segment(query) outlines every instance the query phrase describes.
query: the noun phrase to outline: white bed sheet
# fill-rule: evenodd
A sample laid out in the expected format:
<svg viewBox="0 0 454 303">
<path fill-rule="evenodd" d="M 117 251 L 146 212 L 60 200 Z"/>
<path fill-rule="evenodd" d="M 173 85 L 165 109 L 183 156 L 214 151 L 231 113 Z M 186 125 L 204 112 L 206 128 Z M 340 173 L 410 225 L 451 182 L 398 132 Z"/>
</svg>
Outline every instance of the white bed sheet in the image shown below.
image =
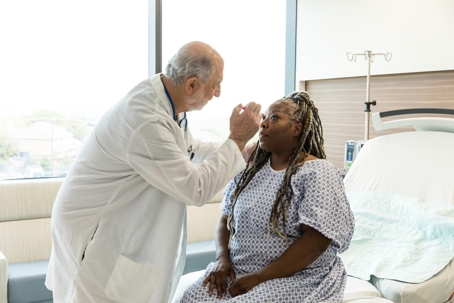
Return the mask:
<svg viewBox="0 0 454 303">
<path fill-rule="evenodd" d="M 355 231 L 348 250 L 340 255 L 348 274 L 364 280 L 370 280 L 371 276 L 414 283 L 421 283 L 431 278 L 442 270 L 454 257 L 454 205 L 432 204 L 426 203 L 417 198 L 398 194 L 373 191 L 347 191 L 347 195 L 350 205 L 355 217 Z"/>
<path fill-rule="evenodd" d="M 454 205 L 454 134 L 441 132 L 419 132 L 415 131 L 388 135 L 372 139 L 366 143 L 357 157 L 352 167 L 345 177 L 344 182 L 347 191 L 365 190 L 395 193 L 418 198 L 428 203 L 436 203 Z M 380 291 L 383 297 L 398 303 L 440 303 L 445 301 L 454 290 L 454 266 L 452 260 L 441 272 L 423 283 L 413 284 L 385 279 L 373 278 L 372 282 Z"/>
</svg>

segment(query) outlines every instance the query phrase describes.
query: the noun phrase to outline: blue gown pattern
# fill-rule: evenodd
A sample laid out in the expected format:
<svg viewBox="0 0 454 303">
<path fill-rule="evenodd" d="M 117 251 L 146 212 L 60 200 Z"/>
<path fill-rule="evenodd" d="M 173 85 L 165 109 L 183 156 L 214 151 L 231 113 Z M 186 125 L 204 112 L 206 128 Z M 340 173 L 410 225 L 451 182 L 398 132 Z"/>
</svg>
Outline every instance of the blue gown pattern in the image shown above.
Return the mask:
<svg viewBox="0 0 454 303">
<path fill-rule="evenodd" d="M 318 259 L 301 271 L 292 276 L 270 280 L 258 285 L 245 294 L 232 298 L 229 294 L 218 300 L 215 287 L 212 297 L 208 295 L 208 286 L 202 288 L 202 282 L 214 267 L 214 263 L 209 264 L 204 275 L 186 290 L 180 303 L 225 302 L 233 303 L 237 302 L 260 303 L 271 302 L 282 303 L 286 302 L 311 303 L 321 302 L 338 303 L 342 302 L 347 276 L 342 262 L 336 253 L 342 253 L 348 248 L 354 229 L 354 218 L 348 202 L 340 173 L 331 163 L 325 160 L 312 160 L 299 167 L 291 182 L 294 193 L 288 213 L 286 229 L 289 244 L 270 227 L 270 237 L 268 237 L 268 222 L 276 193 L 282 182 L 285 171 L 274 171 L 268 162 L 256 174 L 240 195 L 234 209 L 234 221 L 235 233 L 231 240 L 230 259 L 237 277 L 259 270 L 275 260 L 297 239 L 301 236 L 301 223 L 313 227 L 332 240 L 330 246 Z M 225 198 L 221 204 L 223 214 L 230 215 L 236 183 L 232 180 L 224 191 Z M 231 282 L 228 276 L 228 287 Z M 280 225 L 282 231 L 282 218 Z"/>
</svg>

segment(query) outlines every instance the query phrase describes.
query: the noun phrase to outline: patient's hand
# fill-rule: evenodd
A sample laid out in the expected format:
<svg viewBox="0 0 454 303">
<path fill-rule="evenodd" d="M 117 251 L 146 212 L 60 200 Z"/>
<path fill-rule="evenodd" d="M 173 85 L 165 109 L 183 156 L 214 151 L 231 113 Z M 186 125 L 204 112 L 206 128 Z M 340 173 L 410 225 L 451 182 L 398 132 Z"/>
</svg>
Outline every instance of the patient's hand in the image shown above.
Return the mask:
<svg viewBox="0 0 454 303">
<path fill-rule="evenodd" d="M 222 298 L 222 296 L 227 294 L 227 276 L 233 281 L 235 278 L 235 274 L 229 260 L 221 260 L 216 262 L 216 266 L 215 267 L 203 282 L 204 288 L 209 282 L 209 295 L 211 296 L 214 290 L 214 287 L 216 287 L 217 293 L 217 298 Z"/>
<path fill-rule="evenodd" d="M 255 273 L 244 274 L 246 275 L 241 276 L 235 280 L 234 279 L 231 285 L 230 284 L 229 292 L 232 297 L 233 297 L 247 293 L 248 291 L 257 285 L 263 282 L 257 273 L 253 272 Z"/>
</svg>

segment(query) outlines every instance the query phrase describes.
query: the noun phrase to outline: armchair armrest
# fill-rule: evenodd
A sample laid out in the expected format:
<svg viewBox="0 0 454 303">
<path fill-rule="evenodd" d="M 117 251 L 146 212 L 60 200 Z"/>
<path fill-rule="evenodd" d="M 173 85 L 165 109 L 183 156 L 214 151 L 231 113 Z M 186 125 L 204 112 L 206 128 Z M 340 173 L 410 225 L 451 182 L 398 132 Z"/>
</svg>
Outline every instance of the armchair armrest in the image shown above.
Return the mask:
<svg viewBox="0 0 454 303">
<path fill-rule="evenodd" d="M 8 271 L 8 262 L 6 258 L 0 250 L 0 303 L 7 303 L 7 291 Z"/>
</svg>

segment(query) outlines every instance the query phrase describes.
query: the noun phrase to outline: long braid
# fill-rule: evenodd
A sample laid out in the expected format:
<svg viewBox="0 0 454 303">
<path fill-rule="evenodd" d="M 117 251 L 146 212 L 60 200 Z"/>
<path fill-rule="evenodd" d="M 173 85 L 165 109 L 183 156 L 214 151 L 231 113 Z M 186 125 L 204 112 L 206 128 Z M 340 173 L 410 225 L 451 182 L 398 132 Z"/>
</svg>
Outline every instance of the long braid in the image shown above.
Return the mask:
<svg viewBox="0 0 454 303">
<path fill-rule="evenodd" d="M 270 236 L 270 226 L 272 225 L 274 230 L 280 237 L 285 238 L 288 244 L 286 232 L 286 225 L 287 217 L 294 191 L 291 185 L 291 178 L 300 166 L 304 165 L 304 160 L 309 153 L 320 159 L 326 159 L 323 136 L 323 130 L 318 111 L 310 97 L 306 92 L 292 92 L 286 97 L 277 101 L 286 102 L 292 102 L 294 111 L 289 112 L 291 123 L 301 123 L 303 127 L 295 151 L 289 159 L 289 163 L 286 169 L 283 180 L 276 194 L 276 198 L 270 215 L 268 227 L 268 236 Z M 234 208 L 240 194 L 250 181 L 269 159 L 270 153 L 261 149 L 258 143 L 248 162 L 246 167 L 238 181 L 235 179 L 236 185 L 231 212 L 227 222 L 230 233 L 230 240 L 234 233 L 233 218 Z M 282 218 L 283 226 L 282 232 L 279 227 L 280 218 Z"/>
<path fill-rule="evenodd" d="M 259 143 L 257 142 L 256 146 L 248 161 L 245 169 L 242 174 L 239 178 L 239 180 L 235 180 L 236 186 L 234 193 L 232 207 L 231 212 L 227 220 L 227 226 L 230 231 L 230 239 L 233 235 L 235 231 L 233 226 L 234 210 L 239 194 L 240 194 L 254 176 L 256 172 L 260 170 L 270 157 L 270 153 L 263 150 L 259 147 Z M 229 241 L 229 247 L 230 245 L 230 240 Z"/>
</svg>

